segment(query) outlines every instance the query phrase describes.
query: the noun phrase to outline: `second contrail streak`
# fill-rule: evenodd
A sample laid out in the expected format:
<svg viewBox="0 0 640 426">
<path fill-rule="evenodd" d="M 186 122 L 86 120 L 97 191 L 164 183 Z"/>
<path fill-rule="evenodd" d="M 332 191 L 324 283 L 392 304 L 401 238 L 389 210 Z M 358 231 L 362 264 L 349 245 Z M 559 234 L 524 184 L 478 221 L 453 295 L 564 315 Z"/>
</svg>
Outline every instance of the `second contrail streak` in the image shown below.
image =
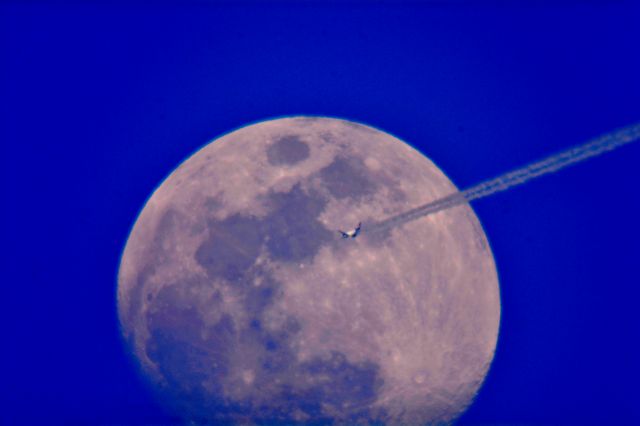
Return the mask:
<svg viewBox="0 0 640 426">
<path fill-rule="evenodd" d="M 376 232 L 394 227 L 442 210 L 503 191 L 536 178 L 556 171 L 576 163 L 612 150 L 629 143 L 634 142 L 640 139 L 640 122 L 604 135 L 590 141 L 584 144 L 564 151 L 492 179 L 484 181 L 469 188 L 388 218 L 362 229 L 368 233 Z"/>
</svg>

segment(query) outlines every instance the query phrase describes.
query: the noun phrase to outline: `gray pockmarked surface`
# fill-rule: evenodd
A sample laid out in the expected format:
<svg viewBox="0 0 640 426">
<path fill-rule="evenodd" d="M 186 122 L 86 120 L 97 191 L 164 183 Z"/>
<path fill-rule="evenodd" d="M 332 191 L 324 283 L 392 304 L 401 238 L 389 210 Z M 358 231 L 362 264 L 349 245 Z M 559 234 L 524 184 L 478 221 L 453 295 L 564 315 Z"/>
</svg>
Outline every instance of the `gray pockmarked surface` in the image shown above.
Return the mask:
<svg viewBox="0 0 640 426">
<path fill-rule="evenodd" d="M 123 335 L 143 373 L 170 408 L 191 421 L 253 424 L 281 422 L 421 424 L 453 421 L 471 403 L 489 368 L 496 345 L 500 314 L 499 288 L 493 258 L 480 224 L 467 204 L 372 235 L 343 241 L 337 231 L 393 215 L 456 191 L 455 187 L 433 163 L 402 141 L 372 128 L 337 119 L 298 117 L 261 122 L 232 132 L 207 145 L 177 168 L 152 195 L 135 223 L 123 254 L 119 274 L 118 301 Z"/>
</svg>

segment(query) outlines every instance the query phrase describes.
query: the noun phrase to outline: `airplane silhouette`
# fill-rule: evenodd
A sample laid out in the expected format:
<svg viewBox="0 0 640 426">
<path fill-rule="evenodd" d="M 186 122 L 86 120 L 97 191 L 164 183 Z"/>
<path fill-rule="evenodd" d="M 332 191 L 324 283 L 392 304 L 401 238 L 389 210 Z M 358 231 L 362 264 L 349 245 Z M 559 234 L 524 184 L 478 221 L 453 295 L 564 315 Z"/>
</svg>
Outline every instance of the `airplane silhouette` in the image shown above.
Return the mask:
<svg viewBox="0 0 640 426">
<path fill-rule="evenodd" d="M 337 231 L 341 234 L 342 238 L 356 238 L 358 235 L 360 231 L 361 227 L 361 223 L 358 223 L 358 226 L 354 229 L 346 232 L 339 230 Z"/>
</svg>

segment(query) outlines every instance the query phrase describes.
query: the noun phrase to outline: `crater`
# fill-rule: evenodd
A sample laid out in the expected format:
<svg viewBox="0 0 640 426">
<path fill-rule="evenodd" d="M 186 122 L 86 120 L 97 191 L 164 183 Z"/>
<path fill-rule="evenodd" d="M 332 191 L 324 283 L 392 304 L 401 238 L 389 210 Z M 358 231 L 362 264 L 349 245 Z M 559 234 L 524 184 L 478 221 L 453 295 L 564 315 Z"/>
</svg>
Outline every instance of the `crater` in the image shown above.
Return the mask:
<svg viewBox="0 0 640 426">
<path fill-rule="evenodd" d="M 214 213 L 220 210 L 224 205 L 222 191 L 214 196 L 207 196 L 204 200 L 203 206 L 205 207 L 206 211 Z"/>
<path fill-rule="evenodd" d="M 288 135 L 280 138 L 268 147 L 266 151 L 269 164 L 273 166 L 294 165 L 308 158 L 310 154 L 310 147 L 296 136 L 292 135 Z"/>
</svg>

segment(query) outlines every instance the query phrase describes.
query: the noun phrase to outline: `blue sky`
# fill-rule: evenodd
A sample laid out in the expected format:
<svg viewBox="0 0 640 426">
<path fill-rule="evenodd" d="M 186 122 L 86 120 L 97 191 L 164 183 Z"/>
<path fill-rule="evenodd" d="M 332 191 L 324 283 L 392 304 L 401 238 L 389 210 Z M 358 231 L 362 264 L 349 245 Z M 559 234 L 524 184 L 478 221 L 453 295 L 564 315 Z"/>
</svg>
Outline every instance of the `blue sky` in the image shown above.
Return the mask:
<svg viewBox="0 0 640 426">
<path fill-rule="evenodd" d="M 155 186 L 181 161 L 214 137 L 250 122 L 285 115 L 325 115 L 361 121 L 396 135 L 429 156 L 458 186 L 464 187 L 640 119 L 640 7 L 632 2 L 579 1 L 493 3 L 439 2 L 224 3 L 191 1 L 170 3 L 126 2 L 83 3 L 3 2 L 0 6 L 0 131 L 3 236 L 4 350 L 1 421 L 8 423 L 131 423 L 172 421 L 144 390 L 120 343 L 115 304 L 115 279 L 120 255 L 136 215 Z M 500 279 L 503 313 L 496 358 L 483 389 L 460 423 L 639 423 L 640 340 L 638 259 L 640 235 L 638 194 L 640 144 L 635 144 L 473 205 L 492 245 Z"/>
</svg>

